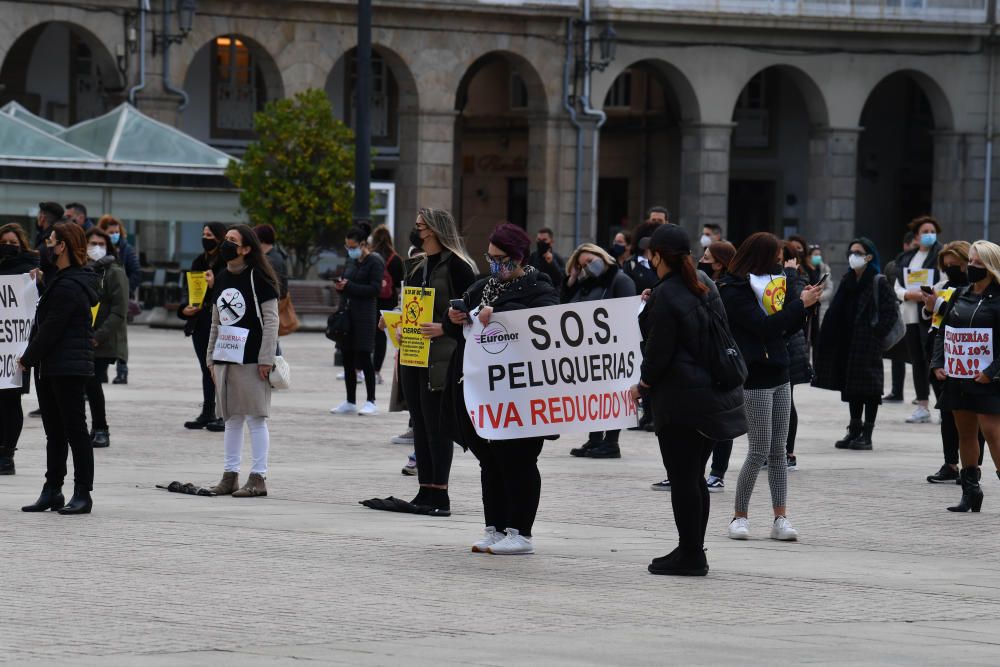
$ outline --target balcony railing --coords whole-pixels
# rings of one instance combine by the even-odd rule
[[[594,0],[594,8],[609,9],[629,9],[709,13],[746,14],[814,18],[845,18],[850,19],[920,21],[947,23],[987,23],[988,0]]]

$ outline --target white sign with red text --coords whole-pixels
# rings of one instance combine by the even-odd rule
[[[38,293],[35,281],[29,273],[17,275],[0,276],[0,389],[19,388],[23,386],[23,374],[18,363],[28,344],[38,298]]]
[[[960,379],[975,379],[979,373],[983,371],[993,363],[993,328],[954,328],[946,325],[944,335],[945,371],[949,377]]]

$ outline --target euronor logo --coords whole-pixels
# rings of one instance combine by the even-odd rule
[[[474,335],[474,339],[476,343],[482,346],[485,351],[491,354],[498,354],[504,351],[508,346],[510,342],[518,340],[519,333],[515,332],[508,332],[506,328],[501,324],[496,322],[492,322],[486,326],[481,334]]]

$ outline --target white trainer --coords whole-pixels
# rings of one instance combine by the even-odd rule
[[[785,517],[781,516],[776,518],[772,526],[770,535],[771,539],[783,541],[797,541],[798,533],[792,526],[789,520]]]
[[[346,401],[329,411],[333,414],[348,414],[357,412],[357,408],[356,404]]]
[[[358,412],[359,415],[366,416],[376,415],[378,412],[377,408],[374,402],[367,401]]]
[[[910,417],[906,418],[906,423],[916,424],[917,423],[931,423],[931,414],[928,408],[918,405]]]
[[[508,528],[506,532],[506,537],[498,542],[488,547],[488,552],[497,555],[512,555],[533,554],[534,550],[531,538],[520,535],[518,529]]]
[[[728,528],[728,535],[730,539],[741,540],[747,540],[749,537],[749,522],[747,518],[743,517],[738,517],[733,519]]]
[[[471,550],[474,553],[489,553],[489,548],[498,543],[506,538],[505,533],[498,531],[492,526],[488,526],[484,529],[484,537],[472,545]]]

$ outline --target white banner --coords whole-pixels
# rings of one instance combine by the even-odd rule
[[[993,363],[993,330],[989,328],[954,328],[946,325],[944,335],[945,371],[949,377],[961,379],[974,379],[982,372]]]
[[[213,353],[213,361],[243,364],[246,345],[250,330],[242,327],[219,325],[218,332]]]
[[[27,346],[38,299],[38,292],[34,279],[28,274],[8,276],[0,276],[0,389],[21,388],[23,384],[22,373],[16,360],[24,353]]]
[[[637,315],[642,303],[639,296],[492,314],[491,323],[484,328],[476,317],[466,331],[463,386],[466,406],[477,434],[484,439],[501,440],[619,429],[637,425],[637,413],[628,389],[639,381],[642,360]]]

